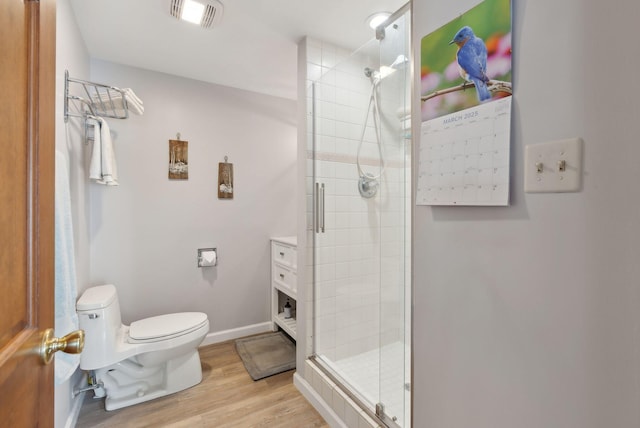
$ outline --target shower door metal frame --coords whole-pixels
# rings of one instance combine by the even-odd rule
[[[406,14],[409,13],[408,20],[409,30],[407,52],[410,59],[408,66],[409,68],[406,78],[410,87],[408,99],[405,99],[405,105],[410,111],[414,111],[412,105],[414,85],[413,64],[414,51],[413,46],[413,39],[411,35],[411,28],[413,28],[413,18],[411,2],[407,2],[375,29],[376,37],[381,46],[387,36],[387,29]],[[413,354],[411,345],[409,351],[410,354],[409,365],[403,364],[404,369],[409,371],[409,379],[408,383],[403,379],[403,390],[409,392],[409,402],[404,402],[403,409],[404,413],[403,418],[404,423],[403,428],[409,427],[413,427],[413,413],[412,409],[413,395],[411,388],[413,381]],[[391,417],[385,414],[385,397],[381,391],[379,391],[379,402],[375,404],[375,414],[389,427],[400,427],[395,416]],[[406,309],[407,299],[412,297],[413,278],[405,276],[405,283],[404,301]],[[406,343],[408,338],[410,345],[413,340],[413,315],[411,310],[409,310],[410,321],[409,319],[410,329],[408,336],[405,328],[404,331],[404,338],[403,343]],[[414,205],[412,186],[412,176],[405,183],[405,190],[408,183],[411,200],[408,210],[411,210]],[[413,139],[412,137],[408,149],[411,154],[410,159],[413,164]],[[411,291],[407,297],[406,288],[406,282],[407,278],[410,282]],[[408,419],[405,417],[407,404],[409,407],[409,412]],[[380,365],[383,366],[383,360],[380,356]],[[406,321],[406,311],[402,319]],[[410,212],[411,222],[413,221],[413,216]],[[403,353],[405,360],[407,355]],[[404,241],[406,245],[406,237]],[[405,88],[407,84],[405,81]]]

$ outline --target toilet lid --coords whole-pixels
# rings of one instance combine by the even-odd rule
[[[186,312],[182,313],[167,314],[144,319],[131,323],[129,331],[129,338],[136,340],[147,340],[151,339],[177,335],[180,333],[184,333],[197,328],[207,321],[207,315],[199,312]]]

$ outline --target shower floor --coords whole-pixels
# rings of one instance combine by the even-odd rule
[[[404,368],[409,357],[409,349],[401,342],[394,342],[383,347],[334,361],[329,360],[321,355],[320,359],[334,371],[374,409],[377,403],[383,403],[385,414],[392,418],[397,416],[397,423],[401,426],[405,426],[404,421],[408,419],[409,406],[404,404],[409,402],[409,393],[404,386],[410,382]],[[381,358],[385,368],[381,371]],[[379,376],[373,375],[379,372]]]

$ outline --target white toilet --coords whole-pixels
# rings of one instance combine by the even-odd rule
[[[80,326],[85,332],[85,345],[80,357],[80,369],[95,371],[96,382],[101,386],[94,390],[96,397],[106,396],[105,405],[106,410],[113,410],[146,401],[180,391],[198,384],[202,379],[202,371],[197,348],[209,331],[209,323],[206,314],[197,312],[175,313],[153,317],[133,322],[130,326],[122,324],[116,288],[112,285],[100,285],[86,290],[79,299],[76,306]]]

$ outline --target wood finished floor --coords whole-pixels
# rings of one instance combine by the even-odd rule
[[[238,428],[261,427],[293,428],[330,427],[298,391],[293,384],[293,370],[276,375],[254,382],[245,369],[235,349],[234,340],[200,348],[200,354],[203,371],[203,381],[195,387],[164,397],[121,409],[108,412],[104,410],[104,399],[93,399],[91,392],[87,393],[76,427],[169,427],[174,428],[185,427],[233,427]]]

